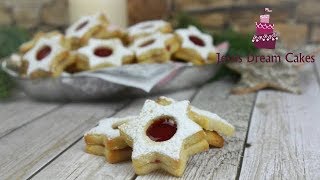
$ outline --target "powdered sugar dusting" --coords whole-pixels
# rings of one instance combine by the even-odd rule
[[[94,15],[88,16],[84,16],[82,17],[68,28],[66,31],[66,37],[73,38],[73,37],[77,38],[81,38],[82,37],[89,31],[96,26],[100,24],[100,22],[99,18],[101,14],[99,13]],[[86,24],[83,28],[79,29],[77,29],[82,23],[86,23]]]
[[[42,70],[49,72],[50,70],[50,66],[52,62],[59,53],[61,53],[66,50],[66,49],[62,47],[61,43],[62,37],[62,35],[58,34],[60,35],[55,35],[51,37],[43,37],[39,39],[34,47],[23,56],[23,60],[29,61],[28,62],[27,76],[28,75],[29,75],[34,71],[39,69]],[[49,46],[51,48],[51,52],[44,58],[40,60],[42,61],[37,61],[36,58],[38,51],[45,46]]]
[[[205,60],[207,60],[210,52],[214,52],[215,50],[214,46],[213,45],[213,41],[212,37],[208,34],[203,33],[195,27],[194,26],[190,26],[186,29],[178,29],[177,28],[176,33],[182,40],[182,48],[188,48],[193,49]],[[199,46],[193,43],[189,38],[191,36],[195,36],[201,39],[206,44],[203,46]]]
[[[88,45],[79,49],[78,52],[88,57],[89,64],[91,68],[97,66],[97,65],[106,63],[110,64],[114,66],[118,66],[122,65],[122,61],[125,56],[132,56],[133,52],[127,48],[123,46],[122,42],[119,39],[115,38],[113,39],[109,39],[105,40],[101,39],[90,39]],[[94,53],[95,49],[100,47],[106,47],[112,49],[112,53],[110,56],[104,57],[100,57],[95,55]]]
[[[128,28],[128,35],[130,36],[134,36],[142,34],[151,34],[157,32],[159,32],[161,28],[162,28],[169,24],[165,21],[161,20],[154,20],[150,21],[146,21],[138,23]]]
[[[96,134],[103,135],[111,139],[114,138],[119,137],[120,135],[120,133],[117,127],[129,121],[130,121],[137,117],[135,116],[127,116],[129,117],[118,118],[112,117],[114,118],[107,118],[100,120],[98,126],[97,126],[93,128],[85,134],[85,136],[88,135]]]
[[[169,156],[171,158],[176,159],[180,159],[180,152],[183,147],[183,141],[187,138],[202,130],[200,126],[188,118],[187,112],[189,104],[189,101],[183,101],[177,102],[167,106],[162,106],[151,100],[146,100],[146,101],[138,118],[123,125],[119,126],[119,129],[124,132],[128,135],[133,139],[133,151],[132,158],[136,159],[140,157],[138,156],[145,155],[151,153],[158,153]],[[146,134],[146,130],[148,125],[152,123],[153,120],[162,116],[168,116],[173,117],[177,125],[177,130],[172,138],[166,141],[158,142],[152,141]]]
[[[234,130],[234,129],[233,125],[232,125],[222,118],[216,114],[208,111],[199,109],[193,106],[191,106],[190,110],[202,116],[204,116],[208,118],[209,120],[209,127],[207,128],[202,127],[207,130],[213,131],[213,130],[219,133],[219,134],[223,134],[230,135]],[[163,99],[170,102],[176,102],[174,99],[163,96],[162,96],[158,98],[161,99]],[[223,127],[225,128],[221,128],[221,124]]]
[[[167,34],[157,33],[152,35],[140,38],[134,41],[130,48],[132,50],[136,53],[137,57],[138,56],[151,50],[158,49],[165,49],[166,47],[166,46],[165,42],[169,39],[174,37],[173,34]],[[143,47],[139,47],[143,44],[149,41],[154,41],[153,43]]]

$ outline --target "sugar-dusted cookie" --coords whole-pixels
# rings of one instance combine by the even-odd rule
[[[173,30],[171,24],[165,21],[161,20],[153,20],[149,21],[146,21],[138,23],[128,28],[127,33],[129,41],[133,41],[134,39],[150,35],[158,32],[165,33],[171,33]]]
[[[105,28],[98,32],[98,33],[94,35],[94,38],[101,39],[107,39],[118,38],[122,40],[124,39],[126,34],[125,30],[118,26],[116,25],[110,24],[106,26],[105,27]]]
[[[134,55],[132,51],[127,48],[123,46],[122,42],[118,39],[105,39],[107,40],[99,39],[90,39],[88,45],[78,49],[77,54],[76,61],[75,65],[77,70],[93,70],[106,67],[115,66],[121,66],[122,64],[126,64],[131,63],[134,59]]]
[[[178,29],[174,32],[177,34],[178,38],[181,43],[181,48],[174,54],[175,58],[189,62],[191,62],[196,65],[200,65],[212,63],[216,62],[217,58],[216,55],[216,51],[213,45],[213,41],[212,37],[208,34],[202,32],[195,27],[194,26],[190,26],[186,29]]]
[[[21,54],[24,54],[33,48],[37,42],[40,38],[49,38],[53,36],[55,36],[61,34],[57,31],[45,32],[39,31],[41,32],[37,32],[30,41],[28,41],[20,45],[19,50]]]
[[[86,133],[85,132],[84,138],[86,145],[86,152],[97,155],[104,156],[109,163],[117,163],[123,161],[130,160],[132,151],[130,147],[126,143],[120,135],[118,128],[118,126],[134,119],[136,116],[128,116],[130,117],[118,118],[107,118],[100,121],[98,125]]]
[[[161,105],[151,100],[146,100],[146,101],[138,117],[134,120],[119,126],[120,133],[129,146],[133,148],[132,159],[134,170],[139,175],[146,174],[157,169],[162,169],[176,176],[181,176],[185,169],[187,161],[190,155],[204,151],[208,149],[208,144],[205,138],[205,134],[201,127],[188,117],[189,101],[175,102],[166,106]]]
[[[21,72],[23,76],[29,77],[33,79],[35,78],[48,77],[56,77],[60,75],[67,66],[74,62],[74,59],[69,57],[69,49],[70,47],[66,44],[64,36],[60,34],[54,34],[56,35],[44,36],[40,37],[35,43],[33,47],[23,55],[22,59],[22,63]]]
[[[66,37],[71,40],[73,48],[77,48],[81,45],[85,45],[87,43],[89,39],[93,37],[101,31],[104,31],[107,25],[108,25],[108,21],[106,17],[103,13],[98,13],[96,14],[82,17],[70,26],[66,31]]]
[[[135,52],[138,63],[157,63],[166,62],[170,60],[171,54],[178,50],[179,46],[178,40],[177,39],[173,34],[169,34],[155,33],[155,34],[137,39],[136,39],[130,47],[131,50]]]
[[[224,138],[215,131],[211,131],[205,130],[206,136],[206,138],[205,138],[209,145],[213,147],[220,148],[224,146]]]
[[[211,112],[199,109],[193,106],[191,106],[188,115],[192,120],[198,124],[204,129],[210,131],[215,131],[220,134],[223,135],[229,136],[233,135],[235,130],[234,126],[229,123],[216,114]],[[157,103],[161,104],[162,105],[168,105],[174,102],[176,102],[174,99],[162,96],[157,99]]]

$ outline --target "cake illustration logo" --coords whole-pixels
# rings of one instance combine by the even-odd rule
[[[274,24],[270,23],[270,13],[273,11],[268,8],[265,8],[264,10],[264,14],[262,15],[260,15],[260,22],[256,22],[256,33],[253,37],[252,41],[257,49],[275,49],[276,42],[278,39],[277,33],[274,30]]]

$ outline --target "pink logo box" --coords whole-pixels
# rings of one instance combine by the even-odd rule
[[[268,8],[265,8],[264,13],[266,14],[260,15],[260,22],[256,22],[256,33],[253,37],[252,41],[254,44],[256,48],[263,49],[275,49],[276,41],[279,39],[275,31],[274,33],[274,24],[270,23],[270,15],[265,13],[269,13],[273,11]]]

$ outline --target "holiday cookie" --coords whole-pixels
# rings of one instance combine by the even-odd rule
[[[71,40],[73,49],[77,48],[81,45],[85,45],[88,41],[89,39],[93,37],[101,31],[105,31],[106,26],[108,25],[108,21],[104,14],[100,13],[96,13],[98,14],[88,16],[84,16],[82,17],[70,26],[66,31],[66,37]]]
[[[74,62],[74,59],[69,57],[69,47],[66,43],[64,37],[60,33],[55,35],[45,36],[41,37],[37,40],[32,48],[28,52],[23,55],[22,60],[22,64],[21,71],[23,76],[29,77],[33,79],[43,77],[56,77],[60,75],[67,66]]]
[[[106,67],[115,66],[120,66],[123,64],[127,64],[131,63],[134,59],[134,55],[132,51],[127,48],[123,46],[122,42],[118,39],[109,39],[105,40],[101,39],[90,39],[88,45],[78,49],[77,53],[76,62],[74,66],[80,71],[85,70],[93,70]]]
[[[205,130],[206,136],[205,138],[209,145],[213,147],[220,148],[224,146],[224,138],[215,131],[211,131]]]
[[[170,60],[171,54],[172,54],[179,49],[179,44],[176,37],[172,34],[167,34],[157,33],[152,35],[140,38],[135,40],[131,46],[130,49],[135,52],[137,61],[140,63],[157,63],[166,62]]]
[[[46,32],[48,33],[42,32],[37,32],[30,41],[28,41],[20,45],[19,50],[21,54],[25,54],[26,53],[34,47],[37,42],[40,38],[48,38],[58,35],[59,35],[61,34],[57,31],[54,31],[50,32]],[[64,42],[67,43],[67,41]]]
[[[125,30],[116,25],[110,24],[106,26],[105,26],[103,30],[99,31],[98,33],[94,35],[94,38],[99,39],[108,39],[117,38],[121,39],[121,40],[125,38]]]
[[[233,125],[232,125],[225,120],[220,117],[216,114],[211,112],[199,109],[193,106],[191,106],[188,115],[192,120],[198,124],[204,129],[210,131],[215,131],[220,134],[223,135],[229,136],[233,135],[235,130]],[[157,103],[158,103],[162,105],[168,105],[174,102],[176,102],[174,99],[162,96],[157,99]]]
[[[168,33],[172,32],[172,28],[171,24],[165,21],[161,20],[152,20],[150,21],[146,21],[138,23],[128,28],[127,33],[129,41],[133,41],[135,39],[153,34],[159,32],[164,33]]]
[[[86,152],[97,155],[104,156],[109,163],[115,163],[131,159],[131,154],[132,150],[128,146],[120,135],[118,128],[118,126],[134,119],[134,115],[129,117],[119,118],[108,118],[101,120],[97,126],[89,131],[84,135],[84,139],[86,144]]]
[[[174,32],[176,33],[181,44],[181,48],[176,52],[175,51],[174,57],[178,59],[194,63],[192,64],[199,65],[208,64],[216,62],[217,58],[216,51],[213,45],[213,41],[212,37],[208,34],[202,32],[195,27],[193,26],[189,26],[189,28],[185,29],[178,29]]]
[[[157,169],[162,169],[176,176],[181,176],[185,169],[189,156],[203,151],[208,149],[208,144],[205,138],[205,134],[201,127],[188,117],[189,101],[175,102],[166,106],[161,105],[151,100],[146,100],[146,101],[138,117],[134,120],[119,126],[120,133],[129,146],[133,148],[132,159],[134,170],[139,175],[146,174]]]

